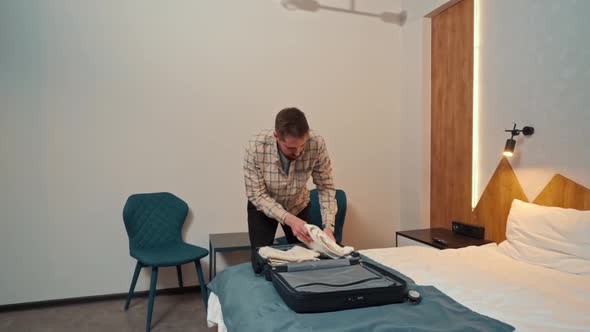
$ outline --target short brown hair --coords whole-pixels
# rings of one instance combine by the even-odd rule
[[[309,131],[309,126],[304,113],[300,109],[293,107],[282,109],[277,115],[275,121],[275,130],[279,137],[282,141],[285,137],[285,136],[302,137],[306,135]]]

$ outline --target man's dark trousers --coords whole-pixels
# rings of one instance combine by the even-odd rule
[[[251,246],[251,257],[253,269],[256,273],[260,273],[263,267],[256,261],[256,248],[264,246],[269,246],[273,244],[277,227],[279,222],[274,219],[267,217],[262,211],[258,211],[254,205],[249,200],[247,205],[248,219],[248,227]],[[301,243],[293,233],[291,228],[289,226],[281,224],[287,240],[288,244]],[[309,223],[309,205],[296,216],[299,218]]]

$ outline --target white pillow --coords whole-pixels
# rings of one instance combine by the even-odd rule
[[[590,275],[590,211],[583,211],[554,207],[547,207],[524,202],[514,199],[507,221],[506,238],[499,246],[501,252],[515,259],[569,273],[586,275]]]

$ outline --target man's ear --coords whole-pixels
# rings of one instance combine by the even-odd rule
[[[273,135],[277,141],[280,140],[279,137],[278,133],[275,131],[274,130]]]

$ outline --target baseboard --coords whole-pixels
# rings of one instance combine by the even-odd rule
[[[0,305],[0,312],[35,309],[52,306],[75,305],[85,303],[120,299],[123,301],[127,298],[127,293],[117,293],[113,294],[100,295],[81,297],[61,299],[43,301],[20,303],[14,304]],[[156,290],[156,296],[161,295],[181,294],[193,292],[200,293],[200,286],[189,286],[187,287],[179,287],[162,289]],[[149,291],[138,291],[134,292],[134,298],[141,297],[146,297],[149,295]],[[123,308],[124,302],[121,303],[121,308]]]

